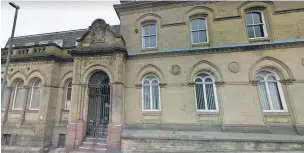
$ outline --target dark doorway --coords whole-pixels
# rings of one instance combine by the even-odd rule
[[[107,127],[109,120],[110,95],[109,79],[108,75],[104,72],[100,71],[102,72],[97,72],[92,75],[89,81],[88,90],[89,97],[88,110],[88,115],[87,122],[88,120],[87,131],[87,135],[95,137],[101,137],[105,135],[107,135]]]

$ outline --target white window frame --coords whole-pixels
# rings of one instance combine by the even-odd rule
[[[66,83],[65,94],[64,109],[65,110],[70,110],[70,108],[67,108],[67,103],[70,103],[70,107],[71,105],[71,100],[67,100],[67,97],[68,89],[71,89],[71,95],[72,93],[72,80],[68,81],[67,85]],[[69,85],[71,82],[71,87],[69,87]]]
[[[160,94],[161,90],[160,92],[160,87],[159,83],[160,83],[159,79],[156,75],[147,75],[147,77],[146,75],[142,81],[142,111],[146,112],[149,111],[161,111],[161,103]],[[155,80],[157,80],[158,84],[158,88],[159,92],[158,97],[159,95],[159,109],[153,109],[153,102],[152,98],[153,100],[152,89],[152,82]],[[146,80],[149,81],[150,93],[150,109],[144,109],[144,88],[145,84],[144,83]],[[146,79],[150,76],[156,77],[151,80],[149,79]]]
[[[145,49],[157,48],[158,44],[157,42],[158,38],[158,34],[157,36],[158,32],[157,25],[156,23],[146,23],[148,24],[143,24],[142,27],[142,48]],[[154,36],[156,37],[156,42],[154,47],[146,47],[145,48],[144,43],[145,45],[144,40],[145,42],[144,38],[147,37],[151,37]],[[154,25],[156,29],[155,28],[156,32],[155,35],[144,35],[144,27],[149,25]]]
[[[16,84],[14,92],[14,96],[12,110],[23,110],[23,108],[15,108],[16,98],[18,86],[21,82],[25,83],[23,82],[25,81],[21,80]],[[22,87],[24,86],[20,87],[18,88],[24,88]],[[27,94],[26,92],[25,94]]]
[[[33,96],[34,88],[36,87],[40,88],[39,90],[41,90],[41,88],[40,84],[41,84],[41,81],[42,80],[38,79],[34,81],[31,89],[31,97],[30,101],[29,110],[39,110],[39,108],[32,108],[32,104]],[[41,101],[41,93],[38,95],[40,95],[39,100],[39,104]],[[34,85],[38,82],[36,81],[40,81],[40,83],[39,82],[38,86],[36,86]],[[40,108],[40,103],[39,106]]]
[[[191,43],[194,44],[208,44],[209,42],[208,29],[208,25],[207,18],[205,17],[198,17],[194,18],[191,18],[190,21],[190,31]],[[194,43],[193,41],[193,37],[192,32],[198,32],[201,31],[206,31],[206,36],[207,40],[206,42],[202,42]],[[205,20],[206,29],[204,29],[192,30],[192,20],[196,20],[197,19],[201,19]]]
[[[196,111],[199,112],[219,112],[218,100],[217,96],[217,92],[215,82],[215,80],[212,74],[208,72],[202,71],[204,72],[200,72],[195,76],[194,81],[195,83],[194,87],[195,99]],[[205,86],[205,84],[213,84],[213,91],[215,92],[213,92],[215,100],[215,104],[216,108],[215,110],[209,110],[208,107],[206,97],[207,97],[206,94],[205,88],[204,86],[203,91],[204,97],[205,109],[198,109],[197,101],[196,84],[203,84]],[[212,83],[205,83],[205,81],[208,77],[209,78],[212,80]],[[204,78],[203,78],[197,75],[202,74],[203,73],[208,75],[208,76]],[[202,82],[197,82],[195,81],[198,77],[199,78],[204,81]]]
[[[288,109],[286,103],[284,94],[281,83],[279,82],[280,78],[276,72],[272,70],[266,69],[264,69],[259,72],[263,71],[267,71],[271,73],[264,76],[265,75],[260,75],[258,71],[258,73],[256,77],[262,77],[262,78],[267,81],[258,81],[265,83],[266,92],[267,96],[267,98],[270,108],[270,110],[265,110],[261,107],[263,112],[288,112]],[[276,82],[278,88],[279,94],[283,108],[283,110],[274,110],[273,108],[272,101],[269,95],[270,95],[269,87],[268,86],[268,82]],[[267,80],[268,76],[274,76],[276,79],[276,81],[269,81]],[[260,97],[259,95],[260,102],[261,106],[262,104]],[[257,89],[259,90],[258,87]]]
[[[246,11],[245,14],[245,19],[246,29],[247,35],[249,39],[255,39],[268,38],[268,35],[266,25],[264,14],[265,13],[261,10],[249,10],[251,11]],[[254,26],[261,25],[261,24],[248,24],[247,26],[246,19],[246,15],[249,13],[260,13],[262,20],[262,25],[263,24],[262,27],[263,27],[264,37],[256,37],[255,31],[254,29],[254,35],[255,37],[253,38],[249,38],[248,31],[248,26]]]

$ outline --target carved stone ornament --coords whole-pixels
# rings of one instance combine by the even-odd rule
[[[103,20],[101,20],[97,22],[94,26],[92,30],[93,32],[92,37],[93,35],[93,44],[97,43],[101,43],[105,42],[105,36],[107,25],[105,21]]]
[[[171,73],[174,75],[176,75],[180,74],[181,69],[179,65],[175,64],[176,65],[173,65],[171,69]]]
[[[239,64],[236,62],[231,62],[228,66],[228,68],[231,72],[236,73],[240,71]]]
[[[285,85],[289,85],[294,83],[296,80],[294,79],[284,79],[279,82],[283,83]]]

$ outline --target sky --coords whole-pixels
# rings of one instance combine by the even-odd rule
[[[20,36],[52,32],[71,30],[88,28],[95,19],[100,18],[104,19],[108,24],[112,25],[116,25],[120,23],[119,19],[113,7],[113,4],[120,4],[119,0],[113,0],[103,1],[99,0],[83,1],[75,1],[69,0],[63,1],[55,0],[51,1],[33,0],[28,1],[24,0],[17,1],[11,1],[20,6],[18,13],[17,23],[15,33],[15,37]],[[0,48],[3,48],[11,34],[13,23],[15,9],[9,5],[7,0],[2,0],[1,5],[1,11],[0,44]]]

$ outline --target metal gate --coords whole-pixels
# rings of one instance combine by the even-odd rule
[[[88,94],[89,94],[88,116],[87,133],[88,136],[91,136],[96,138],[106,136],[107,134],[107,128],[109,120],[110,95],[109,79],[106,73],[104,72],[98,72],[94,74],[93,74],[89,82]]]

